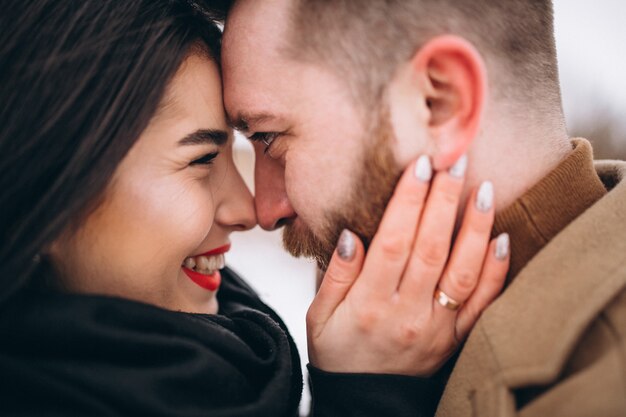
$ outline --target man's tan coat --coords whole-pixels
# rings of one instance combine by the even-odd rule
[[[603,182],[611,191],[568,226],[528,263],[500,298],[484,313],[467,341],[448,383],[437,411],[438,417],[491,416],[506,416],[549,417],[553,416],[584,417],[626,416],[626,162],[598,162],[596,167]]]

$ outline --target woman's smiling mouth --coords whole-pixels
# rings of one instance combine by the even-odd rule
[[[182,268],[186,275],[199,286],[210,291],[217,291],[221,282],[221,275],[219,270],[225,268],[225,258],[224,254],[230,250],[231,245],[228,244],[199,255],[192,256],[185,259],[183,263]]]

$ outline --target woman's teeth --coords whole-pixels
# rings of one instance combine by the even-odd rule
[[[216,272],[216,271],[225,267],[225,257],[222,253],[221,255],[209,256],[204,256],[190,257],[186,258],[183,264],[186,268],[191,269],[199,273],[206,275],[211,275]]]

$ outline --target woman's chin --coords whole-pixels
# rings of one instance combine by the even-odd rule
[[[192,280],[181,270],[178,279],[178,283],[179,297],[175,297],[180,301],[176,309],[176,310],[190,313],[215,314],[218,312],[217,290],[212,291],[202,287]]]
[[[199,314],[217,314],[219,308],[217,299],[215,297],[207,302],[198,304],[185,303],[185,305],[175,309],[176,310],[181,312]]]

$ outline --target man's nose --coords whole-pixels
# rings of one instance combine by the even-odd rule
[[[256,151],[255,173],[255,204],[258,222],[262,228],[269,231],[274,230],[282,226],[291,219],[295,218],[296,215],[287,196],[284,178],[284,167],[276,160],[270,158],[262,152]]]

